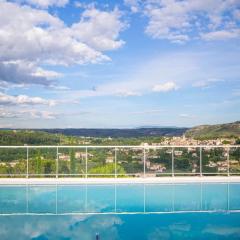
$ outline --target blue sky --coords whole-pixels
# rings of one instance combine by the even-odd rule
[[[40,128],[93,127],[97,128],[116,127],[163,126],[190,126],[228,122],[239,120],[240,112],[240,2],[236,0],[182,0],[151,0],[93,1],[49,0],[24,0],[10,1],[0,0],[0,7],[0,79],[0,127]]]

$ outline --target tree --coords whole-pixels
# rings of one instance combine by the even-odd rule
[[[37,151],[36,160],[36,174],[41,174],[42,166],[41,155],[40,150]]]
[[[182,170],[184,171],[189,170],[189,169],[191,166],[189,162],[189,159],[185,158],[181,158],[180,160],[180,158],[176,161],[175,162],[175,166],[177,170]]]
[[[76,161],[75,154],[73,149],[70,149],[70,170],[71,174],[75,174],[76,172]]]
[[[52,170],[52,162],[48,160],[48,162],[47,160],[44,164],[44,173],[47,174],[51,174]]]
[[[113,174],[114,176],[115,172],[115,164],[113,163],[109,163],[107,164],[102,166],[98,166],[90,169],[89,173],[92,174]],[[125,171],[123,167],[119,165],[116,166],[117,174],[125,175]]]

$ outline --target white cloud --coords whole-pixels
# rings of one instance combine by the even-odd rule
[[[49,120],[56,119],[58,116],[59,115],[53,112],[47,111],[46,111],[28,110],[30,111],[24,111],[26,112],[22,111],[21,113],[29,116],[28,117],[28,118],[33,119],[47,119]]]
[[[42,67],[37,67],[35,71],[35,72],[32,73],[32,76],[41,77],[47,78],[48,79],[52,79],[61,77],[64,76],[60,73],[53,71],[46,70],[41,68]]]
[[[237,38],[240,38],[240,29],[235,29],[228,31],[228,30],[212,31],[214,32],[205,33],[201,34],[201,37],[205,40],[209,41],[218,40],[225,40]]]
[[[62,64],[66,65],[74,63],[88,63],[101,61],[108,58],[100,52],[77,40],[74,36],[75,32],[71,27],[66,27],[62,21],[58,18],[53,16],[46,11],[33,9],[26,6],[19,6],[13,3],[5,2],[0,2],[0,7],[2,10],[0,16],[0,47],[1,55],[0,60],[5,61],[23,60],[28,61],[46,62],[53,64]]]
[[[17,115],[15,111],[10,111],[6,109],[0,108],[0,119],[13,118],[17,117]]]
[[[35,73],[31,72],[28,76],[24,71],[25,77],[19,78],[25,82],[24,78],[28,79],[30,84],[35,82],[36,78],[42,85],[49,85],[47,78],[58,77],[58,73],[48,71],[39,67],[44,64],[53,65],[63,65],[97,63],[111,59],[102,52],[109,50],[114,50],[122,46],[124,41],[119,38],[119,33],[127,26],[121,20],[121,13],[116,9],[112,11],[100,11],[93,7],[89,9],[85,9],[82,14],[80,21],[68,26],[59,18],[44,10],[35,9],[25,5],[20,5],[12,2],[0,1],[0,59],[1,64],[12,62],[11,68],[15,62],[15,67],[18,74],[15,80],[5,76],[8,81],[19,82],[18,76],[22,75],[23,66],[19,67],[17,63],[22,62],[35,66]],[[50,1],[46,0],[46,4],[50,2],[57,3],[55,0]],[[28,78],[35,77],[35,80]],[[0,81],[2,80],[0,72]]]
[[[193,85],[193,87],[203,87],[201,88],[209,87],[211,85],[219,83],[224,82],[224,79],[218,78],[207,78],[209,79],[194,82]]]
[[[18,118],[21,119],[48,119],[46,120],[56,119],[59,115],[59,114],[52,112],[48,111],[44,111],[32,109],[15,110],[5,109],[0,109],[0,119],[14,119]]]
[[[68,0],[24,0],[26,1],[22,1],[31,5],[32,5],[43,8],[48,8],[49,6],[64,7],[68,2]]]
[[[166,39],[172,42],[182,43],[194,38],[199,38],[203,37],[204,40],[213,40],[230,39],[239,37],[239,29],[238,25],[239,13],[237,9],[240,5],[239,1],[231,0],[201,0],[203,1],[189,0],[180,1],[178,0],[144,0],[140,1],[134,0],[125,0],[126,5],[130,6],[130,8],[142,13],[142,14],[148,18],[148,23],[145,32],[151,37],[159,39]]]
[[[152,90],[155,92],[166,92],[174,90],[177,90],[178,89],[177,85],[173,82],[165,82],[167,83],[159,84],[155,85]]]
[[[101,11],[95,8],[91,8],[85,10],[82,15],[80,22],[73,25],[71,29],[75,38],[80,41],[85,43],[97,50],[101,51],[112,50],[116,49],[120,47],[125,43],[121,40],[117,40],[121,31],[125,28],[126,24],[120,21],[121,15],[118,9],[114,9],[113,11],[109,12],[105,11]]]
[[[26,95],[21,95],[13,96],[2,93],[0,93],[0,105],[19,105],[17,106],[24,105],[45,105],[54,106],[56,103],[56,101],[52,100],[47,100],[40,97],[30,97]]]
[[[13,124],[9,123],[2,123],[4,124],[0,123],[0,128],[12,128],[13,126]],[[1,111],[0,113],[0,120],[1,118]],[[4,232],[5,234],[5,231]]]
[[[140,5],[139,7],[140,1],[138,0],[124,0],[124,3],[128,6],[129,6],[131,10],[133,13],[137,13],[140,9]]]
[[[19,85],[24,84],[28,85],[31,84],[35,84],[48,86],[52,84],[53,84],[53,79],[63,76],[61,74],[54,71],[48,71],[36,66],[36,65],[30,62],[18,61],[10,61],[8,62],[0,62],[0,82],[2,82],[14,84]]]

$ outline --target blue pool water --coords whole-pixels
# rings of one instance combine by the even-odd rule
[[[0,186],[0,239],[78,239],[85,240],[96,239],[95,234],[99,233],[101,240],[128,239],[206,239],[240,239],[240,184],[234,183],[221,183],[217,184],[209,183],[199,184],[145,184],[93,185],[61,185],[35,186],[31,185],[21,186]]]

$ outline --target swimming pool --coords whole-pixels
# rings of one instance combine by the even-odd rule
[[[190,183],[146,184],[108,184],[54,185],[8,185],[0,186],[0,239],[95,239],[95,234],[99,233],[101,239],[227,239],[240,239],[240,183]]]

